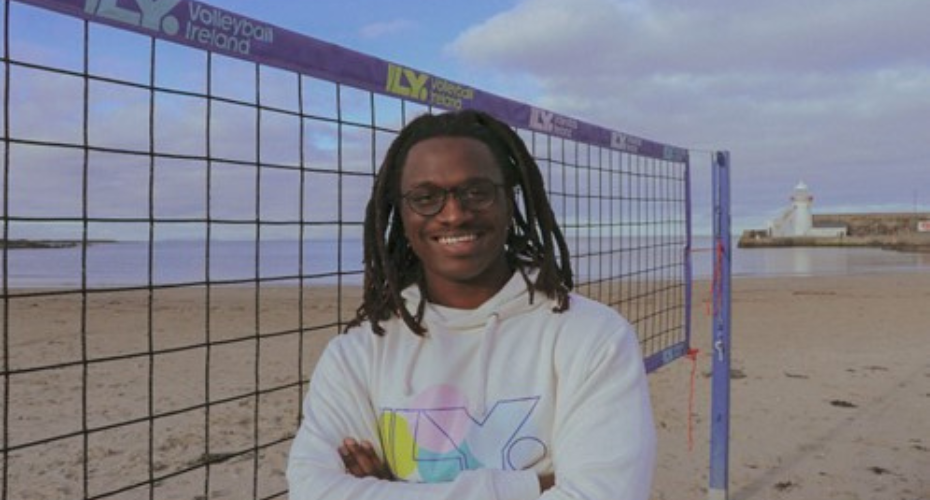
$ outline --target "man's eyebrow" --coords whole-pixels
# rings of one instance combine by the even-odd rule
[[[485,181],[496,182],[495,180],[487,176],[480,175],[478,176],[470,177],[455,185],[450,188],[456,188],[461,186],[465,186],[478,181]],[[444,189],[437,184],[431,181],[424,181],[419,183],[414,184],[408,187],[408,189],[414,189],[422,187],[432,187],[440,189]]]
[[[407,190],[409,191],[410,190],[422,188],[439,188],[439,186],[434,183],[430,181],[425,181],[409,186]]]

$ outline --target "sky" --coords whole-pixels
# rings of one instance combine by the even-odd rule
[[[786,206],[794,185],[803,180],[814,193],[814,212],[893,212],[930,211],[930,28],[930,3],[923,0],[784,0],[780,1],[664,0],[544,0],[455,2],[411,2],[313,1],[296,8],[282,2],[218,1],[214,4],[362,52],[410,66],[607,127],[701,151],[730,150],[734,228],[763,227]],[[695,161],[697,177],[703,162]]]
[[[474,0],[459,2],[316,0],[309,2],[214,0],[210,4],[357,51],[616,130],[692,149],[696,191],[704,193],[709,185],[709,151],[726,149],[732,155],[731,189],[734,230],[762,228],[785,208],[794,185],[804,180],[814,196],[814,212],[930,212],[930,29],[930,2],[923,0],[800,0],[727,2],[720,0]]]

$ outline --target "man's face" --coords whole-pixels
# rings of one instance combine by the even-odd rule
[[[414,252],[421,261],[431,301],[449,304],[442,296],[452,290],[456,293],[473,289],[480,295],[496,292],[509,279],[510,273],[505,256],[505,245],[512,212],[512,203],[503,184],[502,172],[489,148],[478,140],[465,137],[439,137],[420,141],[409,150],[402,171],[400,183],[401,194],[406,197],[401,203],[401,214],[406,236]],[[477,188],[469,192],[469,187],[484,184],[487,188],[489,182],[495,185],[492,190],[493,202],[482,208],[469,208],[450,192],[445,192],[445,203],[435,215],[423,215],[411,208],[411,203],[429,199],[418,194],[432,194],[442,197],[444,190],[454,189],[466,196],[475,195],[475,199],[481,199]]]

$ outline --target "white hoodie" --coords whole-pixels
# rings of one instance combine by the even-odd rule
[[[412,500],[516,500],[533,499],[644,500],[649,497],[655,458],[655,435],[647,382],[637,339],[630,324],[611,308],[573,293],[568,312],[554,313],[555,303],[537,291],[531,305],[524,277],[518,272],[497,294],[475,310],[462,310],[427,304],[425,315],[426,338],[416,336],[396,317],[384,322],[385,336],[374,335],[367,323],[333,339],[318,362],[304,406],[305,416],[293,443],[287,472],[291,500]],[[358,479],[346,472],[337,450],[345,438],[371,441],[399,480]],[[538,475],[555,472],[557,485],[540,497]],[[421,299],[416,285],[402,293],[409,307],[415,308]]]

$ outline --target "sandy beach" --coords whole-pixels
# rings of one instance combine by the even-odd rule
[[[850,499],[930,499],[930,301],[930,274],[892,274],[831,277],[742,279],[734,280],[731,396],[730,499]],[[659,460],[653,498],[658,499],[707,498],[710,385],[710,320],[696,311],[695,347],[701,350],[697,363],[693,421],[693,450],[688,447],[688,396],[692,362],[683,359],[651,375],[654,405],[660,433]]]
[[[10,499],[56,499],[92,497],[127,488],[109,499],[149,498],[149,481],[156,481],[155,498],[188,499],[265,497],[283,492],[286,456],[306,378],[339,319],[350,317],[355,291],[344,292],[342,312],[338,312],[334,289],[227,289],[172,289],[123,293],[10,298],[7,310],[8,381],[7,492]],[[930,499],[930,273],[798,278],[735,279],[729,499]],[[653,499],[707,498],[711,354],[709,348],[710,320],[700,299],[694,307],[694,344],[700,351],[695,364],[684,358],[651,374],[650,382],[659,434],[659,455]],[[694,297],[706,298],[708,284],[697,283]],[[693,408],[688,412],[692,370],[695,375]]]

